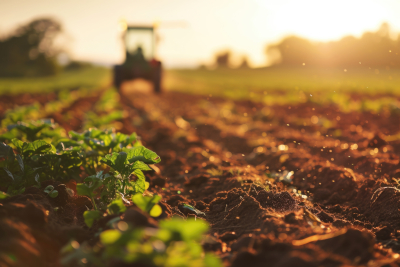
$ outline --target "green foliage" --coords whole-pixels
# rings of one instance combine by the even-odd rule
[[[122,119],[124,115],[123,111],[118,110],[114,110],[106,114],[100,115],[98,115],[94,112],[88,112],[85,116],[85,128],[90,128],[94,127],[99,128],[109,128],[112,122]]]
[[[64,253],[62,263],[69,266],[83,265],[81,260],[84,258],[91,264],[95,266],[105,266],[106,262],[122,262],[136,265],[178,267],[193,266],[216,267],[223,266],[219,259],[212,255],[204,252],[200,243],[203,235],[208,229],[208,225],[203,221],[173,219],[168,221],[161,221],[158,229],[147,230],[140,228],[134,228],[130,227],[124,222],[117,223],[115,229],[111,229],[104,231],[100,234],[100,241],[92,247],[85,243],[82,244],[77,248],[69,244],[63,249]]]
[[[127,158],[130,163],[138,161],[140,161],[147,164],[155,164],[160,162],[161,160],[159,156],[154,152],[148,149],[143,146],[139,146],[128,150],[125,150],[128,154]]]
[[[126,208],[121,198],[119,198],[114,200],[107,206],[107,210],[108,214],[112,215],[115,214],[117,215],[126,211]]]
[[[31,143],[29,143],[23,142],[17,139],[13,139],[12,142],[18,151],[24,158],[28,158],[34,155],[38,155],[48,153],[55,153],[56,149],[50,144],[45,141],[41,140],[37,140]]]
[[[151,164],[160,162],[159,156],[154,152],[142,146],[125,149],[124,148],[124,152],[120,152],[118,153],[114,152],[108,155],[101,159],[101,162],[107,165],[113,169],[116,173],[115,177],[119,178],[122,184],[122,188],[120,192],[124,195],[126,194],[143,193],[147,187],[147,183],[144,176],[143,171],[147,171],[152,169],[146,164]],[[131,180],[130,177],[132,173],[136,176],[136,180]]]
[[[0,186],[7,189],[7,193],[0,191],[0,200],[24,192],[25,188],[30,186],[41,187],[41,181],[52,179],[62,181],[73,178],[80,181],[83,173],[89,175],[82,182],[77,184],[77,194],[90,197],[95,210],[84,211],[83,217],[86,225],[91,228],[97,220],[101,219],[106,212],[110,215],[120,215],[128,209],[124,206],[125,196],[132,195],[132,200],[139,208],[157,218],[163,211],[157,203],[162,199],[157,195],[151,197],[141,195],[150,185],[145,180],[144,171],[152,170],[149,164],[159,163],[161,159],[156,153],[142,146],[136,134],[126,135],[109,130],[90,129],[81,134],[70,131],[70,137],[65,136],[51,121],[35,121],[27,123],[19,122],[28,116],[22,110],[20,114],[10,115],[7,120],[9,131],[0,137],[10,142],[11,146],[0,142]],[[143,264],[155,266],[193,266],[221,266],[220,260],[207,253],[205,255],[199,242],[203,233],[207,230],[207,225],[202,222],[182,221],[162,222],[159,229],[147,230],[140,228],[132,228],[118,216],[107,223],[107,227],[115,228],[99,233],[99,242],[92,247],[85,243],[80,246],[76,243],[67,245],[63,250],[64,255],[63,264],[71,264],[77,266],[83,263],[82,259],[95,266],[104,266],[112,261]],[[49,197],[56,198],[58,193],[54,186],[50,185],[42,189]]]
[[[84,183],[78,183],[76,188],[77,190],[77,194],[87,196],[92,200],[93,205],[95,208],[95,210],[97,210],[97,206],[95,200],[96,193],[95,192],[98,188],[102,186],[105,179],[106,179],[111,175],[107,174],[103,174],[103,170],[94,175],[90,176],[86,178],[85,177]]]
[[[83,215],[85,223],[88,227],[92,227],[93,223],[98,219],[101,218],[102,214],[100,211],[94,210],[88,210],[83,213]]]
[[[4,179],[0,180],[0,185],[8,188],[7,194],[8,193],[12,195],[21,193],[25,190],[25,186],[27,186],[35,184],[35,179],[37,176],[36,172],[38,168],[32,168],[31,166],[27,165],[23,157],[19,154],[15,154],[12,148],[4,143],[0,143],[0,158],[4,158],[4,160],[0,162],[0,176],[4,176]],[[32,149],[35,150],[35,148],[40,149],[36,147]]]
[[[4,119],[2,121],[2,126],[5,127],[12,124],[15,124],[22,121],[29,120],[37,120],[39,116],[39,113],[40,105],[37,103],[34,104],[25,106],[21,106],[11,110],[6,111],[4,115]]]
[[[0,201],[1,199],[5,199],[10,196],[4,192],[0,191]]]
[[[111,152],[119,152],[124,148],[129,146],[133,146],[138,144],[138,139],[136,133],[130,135],[126,135],[121,133],[115,133],[111,130],[107,130],[103,131],[95,128],[92,128],[80,134],[70,130],[69,134],[72,140],[80,142],[78,143],[84,146],[84,149],[89,150],[96,152],[100,155],[105,155]]]
[[[24,116],[24,114],[19,114],[14,118],[10,117],[5,119],[2,124],[9,131],[4,132],[0,135],[0,140],[6,141],[10,141],[15,138],[31,142],[38,140],[42,140],[51,142],[55,143],[62,138],[65,137],[65,131],[57,125],[50,119],[33,120],[27,123],[21,121],[27,118],[21,118],[18,116]],[[14,122],[17,118],[18,122]]]
[[[153,217],[157,217],[161,215],[162,211],[161,207],[157,204],[161,199],[161,196],[157,195],[151,196],[153,197],[148,196],[144,196],[141,194],[134,194],[136,195],[132,196],[132,201],[142,210],[148,213]]]
[[[27,123],[19,122],[16,124],[8,125],[7,127],[9,131],[15,128],[16,129],[20,131],[22,133],[26,135],[26,139],[31,142],[32,142],[41,138],[37,136],[39,132],[46,128],[54,127],[54,123],[50,120],[39,120],[39,121]]]
[[[47,194],[52,198],[54,198],[58,196],[58,191],[53,189],[55,188],[51,185],[50,185],[48,186],[44,189],[45,194],[46,193]]]

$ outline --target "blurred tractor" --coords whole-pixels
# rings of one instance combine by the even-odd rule
[[[161,91],[162,67],[161,62],[155,59],[155,47],[156,43],[155,36],[155,27],[151,26],[135,26],[133,25],[129,26],[125,24],[123,37],[125,46],[125,60],[123,64],[114,66],[114,85],[119,91],[123,82],[126,81],[141,78],[151,82],[153,84],[154,92],[159,94]]]

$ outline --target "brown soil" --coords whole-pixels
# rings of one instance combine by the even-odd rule
[[[400,192],[392,178],[400,179],[400,141],[390,137],[399,133],[400,112],[382,114],[362,113],[341,113],[336,106],[321,106],[311,103],[288,106],[269,106],[248,101],[233,102],[222,99],[169,92],[159,95],[135,92],[124,97],[124,108],[128,116],[122,120],[124,133],[137,132],[145,146],[157,152],[162,160],[155,172],[146,174],[151,183],[150,191],[162,195],[163,218],[174,216],[194,216],[179,209],[181,203],[189,203],[207,215],[203,219],[210,223],[210,232],[203,244],[204,249],[218,254],[227,266],[400,266]],[[82,213],[90,203],[89,199],[68,196],[63,185],[53,183],[61,193],[59,199],[51,199],[40,191],[30,188],[22,195],[10,198],[0,203],[0,235],[0,260],[8,259],[8,266],[15,266],[1,251],[23,258],[25,266],[58,266],[59,248],[73,237],[78,241],[95,240],[94,233],[113,217],[105,218],[89,229],[84,225]],[[156,227],[157,223],[132,205],[122,218],[138,226]],[[69,129],[79,130],[80,124],[68,124]],[[57,122],[66,127],[67,122],[61,117]],[[87,110],[89,104],[82,105],[82,109]],[[80,103],[74,109],[80,110]]]

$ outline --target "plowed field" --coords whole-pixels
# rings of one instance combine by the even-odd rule
[[[266,105],[258,102],[230,100],[172,92],[166,92],[160,95],[132,92],[125,95],[122,102],[125,117],[119,120],[120,131],[126,134],[136,132],[145,146],[158,154],[162,159],[155,171],[145,175],[151,184],[149,190],[162,196],[163,218],[175,216],[193,216],[180,208],[183,203],[190,204],[206,214],[196,220],[206,220],[210,225],[210,230],[203,242],[204,249],[218,255],[227,266],[400,266],[400,191],[396,180],[400,178],[400,109],[376,113],[355,111],[344,113],[335,105],[323,106],[310,102],[288,105]],[[23,253],[25,266],[58,266],[58,251],[73,235],[79,242],[94,239],[94,230],[84,227],[82,212],[92,204],[84,199],[66,197],[61,203],[55,203],[41,192],[31,188],[23,194],[3,200],[0,205],[0,217],[11,219],[1,220],[0,231],[0,250],[14,248],[15,253]],[[68,130],[80,131],[83,113],[91,109],[99,97],[89,96],[77,100],[58,114],[50,116],[59,124]],[[27,98],[20,96],[1,98],[2,106],[6,104],[8,108],[37,101],[42,104],[55,96],[38,95]],[[51,206],[66,207],[64,212],[45,217],[42,211]],[[67,120],[62,114],[68,111],[75,116]],[[142,224],[157,224],[153,219],[148,218]],[[59,185],[58,192],[64,191]],[[137,218],[131,220],[137,223]]]

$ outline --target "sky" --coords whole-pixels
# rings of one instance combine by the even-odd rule
[[[376,31],[383,22],[388,22],[394,32],[400,32],[400,0],[262,0],[99,0],[0,0],[0,36],[5,34],[35,18],[50,17],[58,19],[63,24],[64,34],[61,44],[70,54],[73,59],[109,64],[120,64],[124,57],[121,35],[118,25],[123,18],[130,24],[151,24],[157,21],[160,26],[157,31],[159,36],[159,42],[157,46],[157,55],[167,67],[194,67],[200,64],[211,64],[216,52],[231,49],[238,59],[247,54],[252,67],[265,66],[268,62],[265,52],[266,45],[279,42],[286,35],[296,35],[315,41],[325,41],[336,40],[346,35],[360,36],[364,31]]]

